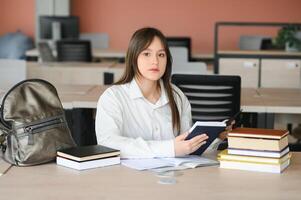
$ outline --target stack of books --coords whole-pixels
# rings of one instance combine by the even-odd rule
[[[118,164],[120,164],[120,151],[114,149],[99,145],[92,145],[90,146],[86,146],[74,147],[66,149],[60,150],[57,153],[57,164],[63,166],[79,170],[83,170],[100,167],[108,166]]]
[[[265,172],[280,173],[289,166],[291,154],[290,155],[288,144],[288,131],[286,130],[259,129],[255,128],[237,128],[228,133],[228,149],[225,150],[219,153],[218,159],[219,159],[221,168],[236,169],[255,171]]]

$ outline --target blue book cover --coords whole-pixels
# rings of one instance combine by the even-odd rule
[[[210,145],[219,135],[221,132],[225,130],[226,126],[227,126],[225,121],[221,122],[205,122],[197,121],[192,127],[189,131],[189,135],[184,139],[187,140],[188,140],[198,135],[205,134],[203,133],[207,134],[208,138],[206,141],[206,144],[202,145],[199,149],[192,153],[190,154],[197,155],[201,155]]]

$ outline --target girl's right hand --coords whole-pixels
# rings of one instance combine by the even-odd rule
[[[181,156],[187,155],[194,152],[195,151],[203,145],[205,144],[208,137],[206,134],[202,134],[192,138],[189,140],[185,140],[189,133],[187,132],[176,137],[174,143],[175,155],[176,157]]]

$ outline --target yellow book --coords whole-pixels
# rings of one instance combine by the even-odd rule
[[[280,173],[288,167],[290,163],[290,159],[287,159],[286,161],[281,164],[263,164],[248,162],[241,162],[235,161],[221,160],[220,163],[220,168],[229,169],[245,170],[250,171],[263,172],[276,173]]]
[[[228,154],[228,150],[224,150],[218,154],[218,160],[221,161],[226,161],[245,162],[251,163],[266,164],[270,164],[279,165],[290,159],[291,155],[292,154],[288,153],[280,158],[274,158],[262,157],[252,156],[234,155]]]

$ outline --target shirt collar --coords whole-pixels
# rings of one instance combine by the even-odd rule
[[[135,79],[133,79],[130,83],[129,88],[130,92],[130,96],[132,99],[143,98],[145,98],[144,97]],[[165,105],[169,102],[165,88],[162,80],[160,80],[161,95],[159,99],[155,105],[153,106],[158,107]]]
[[[135,79],[133,77],[133,79],[130,83],[129,87],[130,95],[131,98],[134,99],[143,97],[143,95]]]

